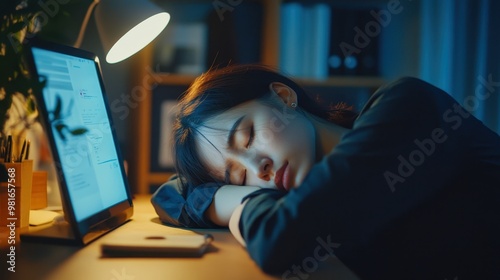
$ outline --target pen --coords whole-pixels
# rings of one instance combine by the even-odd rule
[[[24,153],[26,148],[26,138],[23,143],[23,144],[20,155],[19,156],[18,162],[22,162],[23,160]]]
[[[11,162],[12,156],[12,137],[13,136],[9,135],[7,141],[7,146],[6,151],[5,162]]]
[[[26,151],[25,160],[27,160],[29,156],[30,148],[30,140],[27,141]]]

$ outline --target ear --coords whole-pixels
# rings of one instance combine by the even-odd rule
[[[285,104],[293,109],[294,109],[298,106],[297,99],[297,95],[295,91],[293,89],[286,85],[282,83],[278,82],[272,82],[269,87],[272,93],[276,94]]]

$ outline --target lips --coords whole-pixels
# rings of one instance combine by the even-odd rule
[[[286,163],[279,169],[277,171],[275,174],[275,179],[274,177],[275,184],[277,188],[284,191],[288,191],[287,184],[285,184],[289,182],[286,182],[285,177],[287,176],[284,176],[288,166],[288,162],[284,162]]]

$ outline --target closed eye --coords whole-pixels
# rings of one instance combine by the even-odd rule
[[[244,171],[243,180],[241,185],[244,186],[246,185],[246,168]]]
[[[253,124],[250,128],[249,138],[248,142],[246,146],[247,149],[251,146],[254,140],[255,133]]]
[[[249,137],[248,144],[247,142],[246,148],[248,149],[252,144],[254,140],[255,136],[254,126],[252,125],[250,128]],[[247,171],[245,168],[244,172],[242,184],[244,187],[246,184],[246,177]]]

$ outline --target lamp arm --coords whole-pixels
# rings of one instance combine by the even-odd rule
[[[92,0],[94,1],[90,4],[83,21],[78,35],[77,39],[74,44],[75,49],[76,48],[78,48],[81,46],[85,33],[89,20],[95,7],[99,2],[100,4],[100,0]]]

